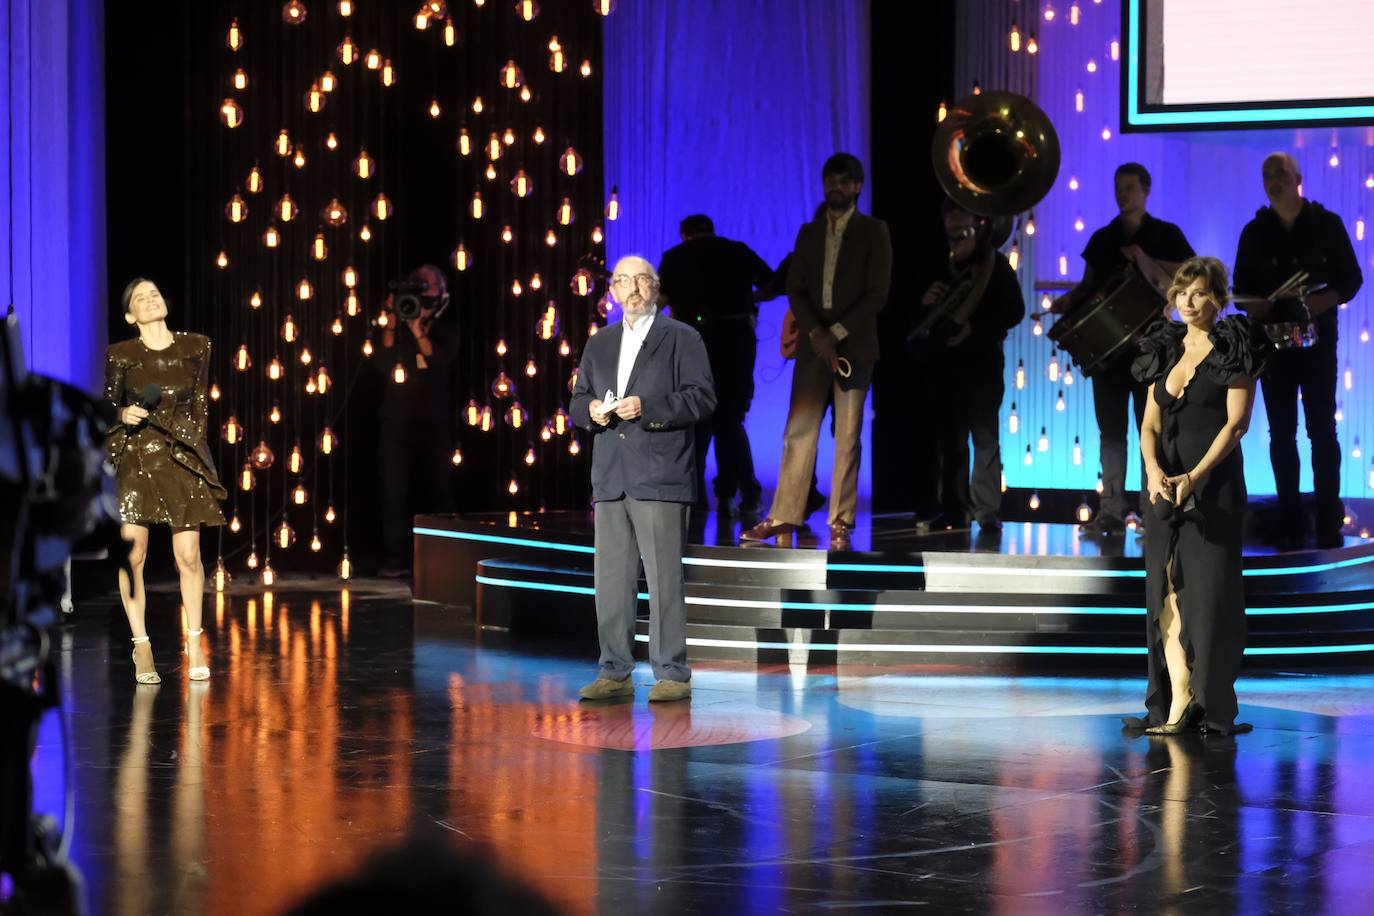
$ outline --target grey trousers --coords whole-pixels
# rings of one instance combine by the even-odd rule
[[[828,523],[843,522],[852,526],[856,520],[858,481],[860,465],[860,438],[867,387],[843,390],[834,372],[818,358],[798,358],[793,374],[788,417],[783,438],[783,450],[777,486],[768,517],[778,522],[800,525],[805,521],[805,508],[810,482],[815,471],[817,446],[822,422],[833,392],[834,414],[834,459]]]
[[[656,680],[690,681],[691,673],[687,663],[684,588],[682,559],[686,545],[690,506],[680,503],[623,498],[595,502],[595,599],[600,647],[600,676],[619,681],[631,676],[636,662],[633,653],[640,563],[642,559],[650,597],[649,654]]]

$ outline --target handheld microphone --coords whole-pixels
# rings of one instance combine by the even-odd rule
[[[158,406],[162,398],[162,390],[160,385],[154,383],[146,386],[138,400],[137,405],[150,412]]]

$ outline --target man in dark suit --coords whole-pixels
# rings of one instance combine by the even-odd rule
[[[650,595],[650,658],[656,679],[649,701],[681,700],[690,697],[690,670],[687,664],[683,564],[690,507],[697,497],[694,425],[710,417],[717,403],[708,356],[700,335],[688,326],[656,312],[660,278],[646,260],[633,256],[620,259],[612,273],[611,292],[624,311],[624,319],[587,340],[570,405],[573,423],[593,433],[592,494],[595,506],[595,583],[601,668],[597,679],[580,690],[581,699],[596,700],[633,695],[634,644],[639,568],[642,557]]]
[[[696,427],[698,508],[706,508],[705,467],[707,448],[715,438],[717,474],[714,482],[718,510],[724,517],[737,490],[742,514],[756,513],[762,491],[756,476],[745,421],[754,393],[754,372],[757,349],[755,330],[757,319],[756,288],[762,289],[774,276],[770,266],[745,243],[717,236],[713,222],[703,214],[687,216],[680,224],[681,243],[665,252],[659,266],[663,304],[671,305],[674,316],[699,331],[706,345],[719,402],[713,416]]]
[[[861,162],[849,153],[837,153],[826,162],[821,173],[827,206],[823,215],[799,229],[788,273],[788,297],[801,339],[797,350],[778,486],[768,518],[740,536],[750,542],[793,533],[803,522],[809,482],[814,469],[819,428],[830,396],[834,396],[835,452],[829,518],[831,548],[846,549],[856,516],[862,410],[878,355],[877,314],[887,300],[893,258],[887,224],[858,212],[855,206],[865,178]]]

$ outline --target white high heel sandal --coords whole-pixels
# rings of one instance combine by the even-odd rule
[[[142,673],[135,672],[135,676],[137,684],[153,685],[160,684],[161,680],[160,676],[155,670]],[[149,643],[149,637],[145,636],[143,637],[132,637],[131,641],[135,646],[145,643]],[[131,655],[136,667],[137,665],[137,655],[136,651]]]
[[[210,679],[210,669],[206,666],[196,666],[189,668],[188,678],[193,681],[202,681]],[[203,632],[203,628],[187,632],[188,640],[185,650],[189,660],[189,641],[199,637]]]

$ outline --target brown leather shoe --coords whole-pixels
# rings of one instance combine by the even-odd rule
[[[850,548],[853,525],[842,521],[835,521],[830,526],[830,550],[846,550]]]
[[[691,690],[690,682],[667,680],[658,680],[648,694],[648,701],[653,702],[663,702],[676,701],[690,698]]]
[[[742,541],[762,541],[778,536],[790,534],[796,531],[798,526],[787,523],[778,522],[772,519],[766,519],[753,527],[741,533],[740,537]]]

